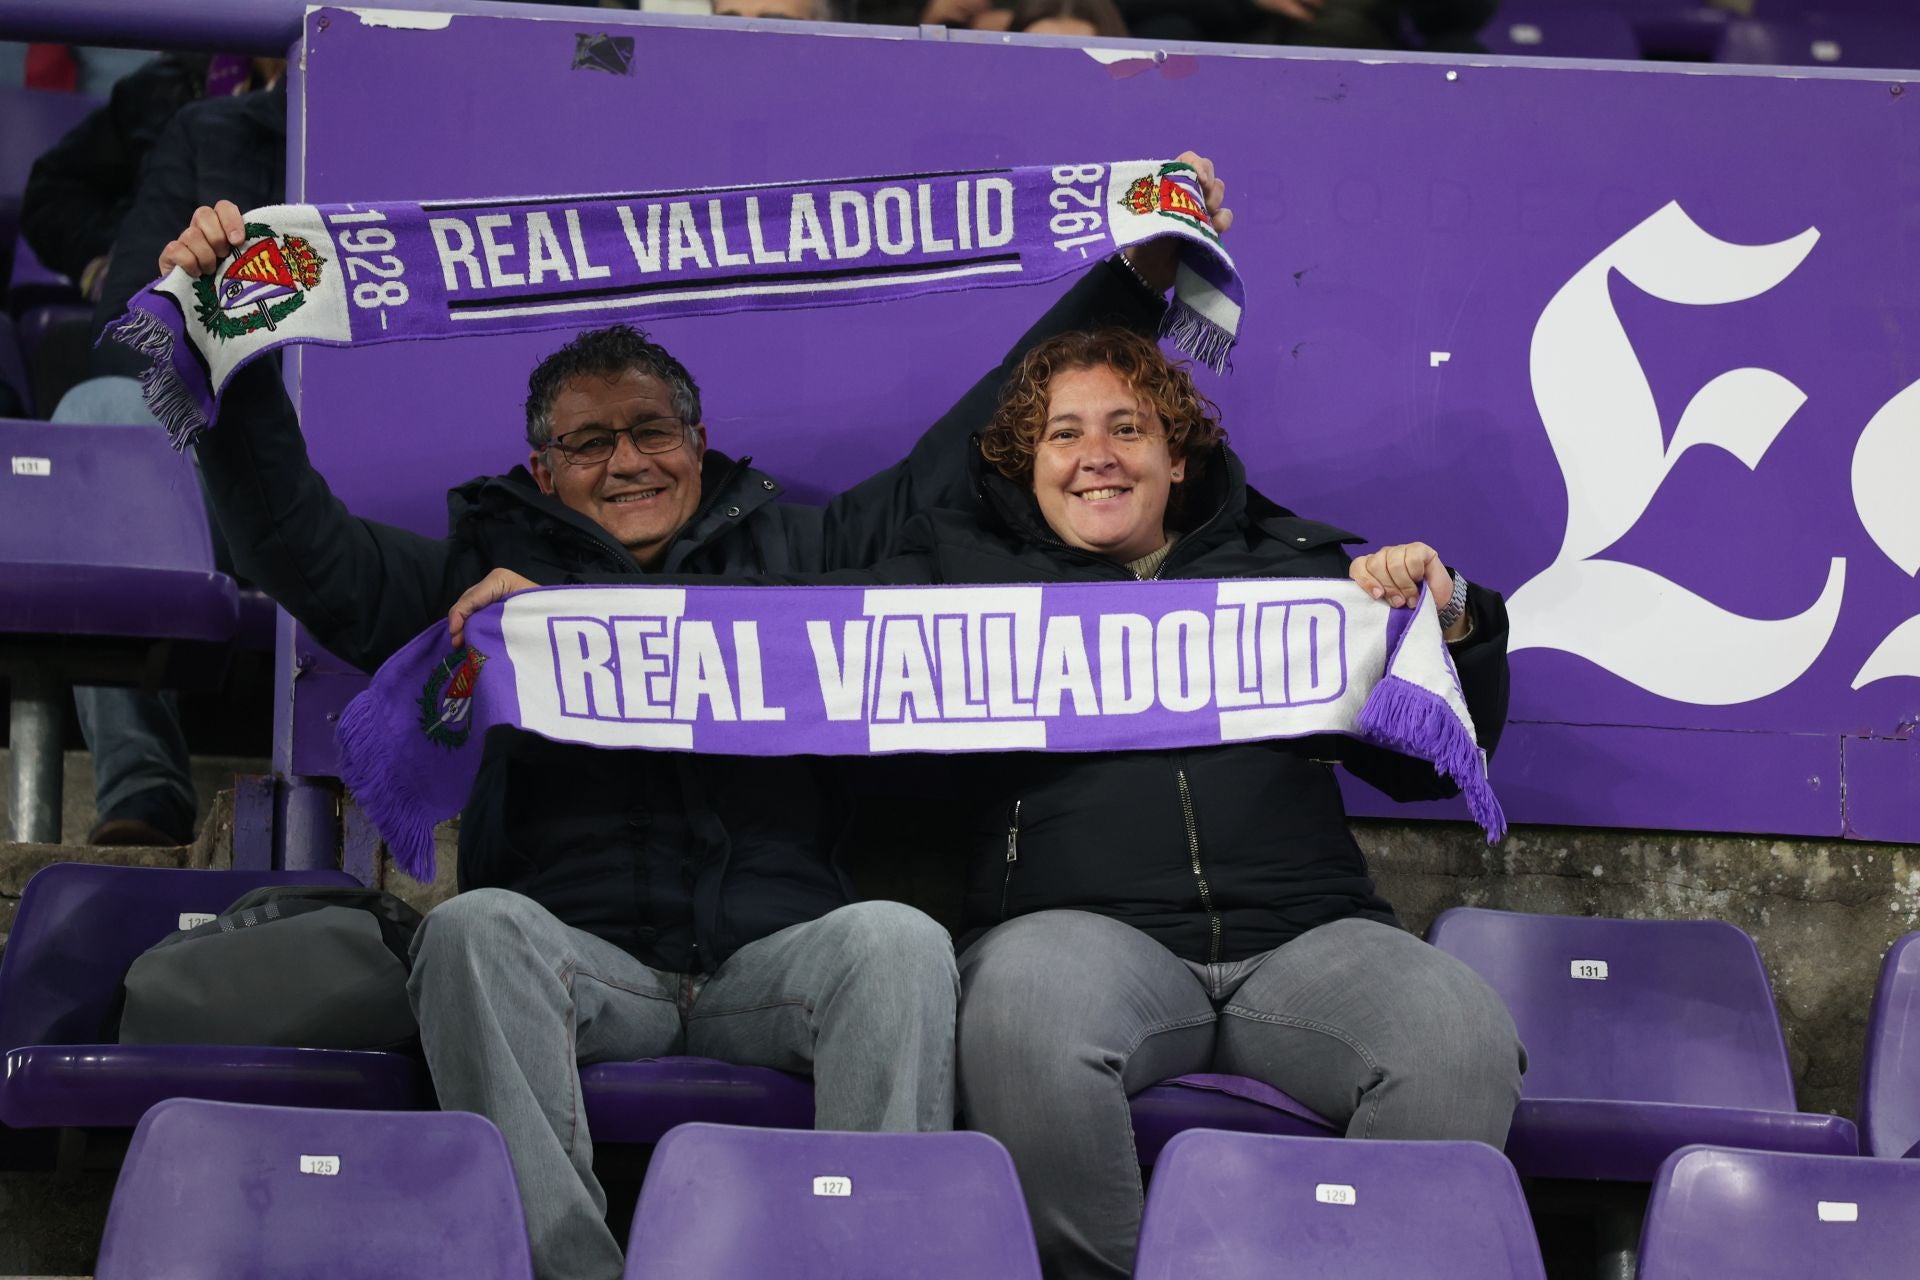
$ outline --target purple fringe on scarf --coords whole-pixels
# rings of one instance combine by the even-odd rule
[[[342,781],[384,839],[396,867],[415,880],[428,885],[435,879],[436,852],[431,815],[437,808],[402,762],[399,746],[417,736],[419,727],[411,722],[417,710],[410,704],[392,702],[377,695],[373,686],[355,695],[343,712],[336,730]]]
[[[150,363],[139,376],[145,402],[168,432],[171,445],[180,451],[213,421],[214,399],[207,391],[206,374],[196,366],[172,299],[156,292],[143,292],[135,297],[124,316],[105,327],[98,342],[110,337],[146,357]]]
[[[1436,770],[1459,785],[1475,821],[1485,829],[1489,844],[1497,844],[1506,834],[1506,819],[1489,781],[1485,755],[1449,704],[1435,693],[1401,677],[1386,674],[1368,697],[1356,725],[1369,741],[1433,763]]]
[[[1162,322],[1160,336],[1215,373],[1223,375],[1231,371],[1230,354],[1237,340],[1234,334],[1228,332],[1176,298],[1169,308]]]

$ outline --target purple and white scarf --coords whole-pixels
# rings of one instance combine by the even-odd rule
[[[1191,747],[1329,733],[1349,735],[1426,760],[1461,786],[1474,819],[1497,841],[1506,827],[1432,602],[1424,592],[1415,610],[1392,610],[1346,579],[1242,579],[1214,581],[922,587],[562,587],[525,591],[472,616],[458,650],[437,625],[389,659],[341,717],[341,775],[408,875],[430,881],[434,865],[433,825],[464,806],[489,727],[506,724],[567,744],[744,755],[872,755],[902,752],[1097,751]]]
[[[194,279],[178,268],[141,292],[108,333],[152,360],[142,379],[147,402],[181,448],[216,417],[220,393],[237,367],[292,341],[344,345],[563,328],[738,310],[832,305],[1056,279],[1124,247],[1169,235],[1182,241],[1181,265],[1163,336],[1216,371],[1223,370],[1238,331],[1245,292],[1208,218],[1195,171],[1177,162],[1135,161],[717,188],[697,191],[482,201],[271,206],[246,213],[246,240],[214,275]]]

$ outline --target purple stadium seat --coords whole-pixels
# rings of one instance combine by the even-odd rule
[[[27,317],[43,308],[56,307],[58,316],[64,319],[77,311],[81,318],[91,317],[92,304],[85,302],[73,281],[43,265],[23,237],[14,246],[11,271],[7,288],[7,311],[23,320],[23,332],[28,328]],[[28,342],[22,345],[30,355],[36,343]],[[41,330],[51,326],[50,322],[40,321]]]
[[[233,635],[237,617],[236,589],[231,579],[215,570],[204,508],[190,459],[171,450],[164,433],[150,426],[53,427],[45,422],[0,421],[0,451],[12,464],[0,480],[5,535],[0,549],[0,632],[172,639],[225,642]]]
[[[531,1272],[527,1233],[512,1167],[498,1129],[477,1114],[320,1111],[179,1099],[158,1104],[141,1120],[119,1175],[97,1263],[97,1280],[222,1280],[244,1276],[317,1277],[338,1280],[401,1276],[416,1280],[528,1280]]]
[[[1179,1133],[1193,1129],[1213,1129],[1258,1134],[1321,1138],[1341,1136],[1341,1129],[1271,1085],[1244,1077],[1221,1074],[1193,1074],[1158,1083],[1130,1098],[1137,1159],[1143,1167],[1154,1165],[1164,1147]]]
[[[626,1276],[702,1280],[778,1275],[783,1280],[977,1280],[1038,1280],[1040,1273],[1031,1227],[1013,1165],[1005,1149],[987,1135],[962,1131],[926,1134],[818,1132],[689,1124],[670,1131],[654,1151],[628,1238]]]
[[[280,883],[356,884],[345,872],[256,872],[152,869],[64,863],[43,868],[26,885],[0,967],[0,1048],[5,1050],[4,1078],[0,1078],[0,1121],[17,1128],[68,1127],[131,1127],[150,1107],[167,1098],[182,1097],[326,1108],[409,1109],[422,1101],[421,1070],[411,1058],[387,1053],[244,1046],[101,1044],[103,1026],[128,967],[139,953],[180,926],[182,915],[218,913],[251,888]]]
[[[1920,931],[1896,940],[1883,963],[1868,1028],[1861,1092],[1860,1117],[1864,1151],[1870,1156],[1920,1158]]]
[[[672,1128],[692,1121],[789,1129],[812,1129],[814,1121],[814,1096],[810,1080],[768,1068],[741,1066],[696,1057],[669,1057],[628,1062],[595,1064],[581,1070],[582,1095],[592,1135],[597,1142],[656,1143]]]
[[[1195,1129],[1169,1142],[1148,1193],[1135,1272],[1136,1280],[1261,1280],[1284,1275],[1289,1280],[1364,1280],[1417,1276],[1424,1280],[1544,1280],[1542,1258],[1513,1166],[1490,1147],[1474,1142],[1327,1141]]]
[[[1920,69],[1920,11],[1908,8],[1898,13],[1812,13],[1796,17],[1740,19],[1731,22],[1717,62],[1748,65],[1821,66],[1878,69]]]
[[[1766,973],[1751,937],[1724,922],[1592,919],[1455,908],[1439,915],[1429,939],[1479,972],[1507,1002],[1528,1051],[1529,1066],[1506,1151],[1523,1176],[1647,1182],[1672,1151],[1694,1142],[1826,1154],[1856,1154],[1856,1128],[1843,1117],[1798,1113],[1784,1041]]]
[[[0,674],[10,682],[15,839],[50,843],[59,840],[60,732],[69,684],[146,683],[163,687],[211,682],[222,669],[239,624],[236,584],[214,566],[205,510],[190,460],[170,450],[164,433],[149,427],[51,427],[45,422],[0,421],[0,453],[10,464],[0,475]]]
[[[1658,1172],[1643,1231],[1638,1280],[1690,1280],[1726,1277],[1741,1280],[1806,1280],[1810,1277],[1889,1277],[1914,1275],[1920,1255],[1920,1163],[1692,1146],[1675,1153]]]
[[[1480,33],[1490,53],[1519,56],[1635,60],[1642,55],[1631,18],[1625,13],[1605,7],[1573,7],[1550,0],[1505,0],[1496,16]]]

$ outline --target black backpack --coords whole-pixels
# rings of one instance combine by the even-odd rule
[[[108,1034],[127,1044],[214,1044],[406,1051],[417,1046],[417,1028],[406,993],[410,945],[423,920],[418,911],[389,893],[357,887],[278,885],[250,891],[213,919],[169,935],[135,959],[125,979],[116,1025]]]

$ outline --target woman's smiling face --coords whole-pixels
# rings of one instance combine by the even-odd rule
[[[1158,550],[1166,541],[1165,524],[1171,486],[1184,480],[1184,462],[1172,458],[1164,427],[1155,411],[1108,365],[1058,372],[1049,383],[1047,416],[1033,460],[1033,492],[1047,524],[1066,544],[1123,564]]]

